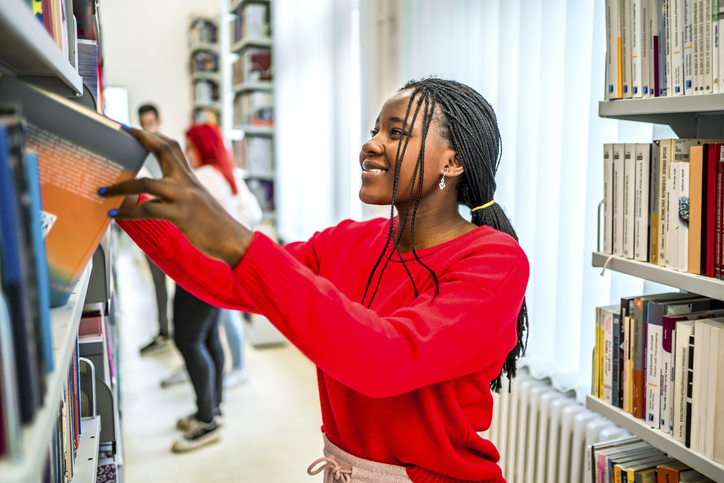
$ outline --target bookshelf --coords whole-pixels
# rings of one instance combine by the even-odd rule
[[[266,136],[270,137],[274,135],[274,131],[272,127],[257,126],[247,125],[240,125],[235,127],[235,129],[243,132],[247,135]]]
[[[272,44],[271,38],[258,38],[254,39],[243,39],[231,45],[230,50],[232,52],[239,52],[247,48],[254,47],[262,47],[271,48]]]
[[[23,459],[19,462],[3,461],[0,465],[0,481],[7,483],[41,481],[44,463],[48,455],[47,448],[50,444],[62,390],[68,371],[89,283],[92,266],[92,262],[87,265],[66,306],[52,309],[51,315],[53,334],[54,358],[56,365],[55,371],[45,376],[47,389],[43,403],[32,423],[23,427],[22,434]]]
[[[222,94],[221,61],[221,53],[219,45],[220,32],[218,19],[202,15],[198,15],[191,18],[189,25],[189,66],[192,106],[191,120],[193,124],[209,122],[221,124],[222,107],[221,98]]]
[[[687,465],[705,475],[714,481],[724,482],[724,466],[698,453],[692,451],[683,444],[675,440],[668,434],[648,426],[644,420],[636,418],[620,409],[604,402],[588,394],[586,402],[586,406],[616,424]]]
[[[83,85],[81,77],[35,17],[24,0],[5,0],[0,3],[0,72],[20,77],[49,91],[68,97],[80,95],[83,93]]]
[[[256,81],[249,81],[238,84],[232,85],[232,90],[237,94],[244,92],[258,91],[271,92],[273,91],[273,87],[272,82]]]

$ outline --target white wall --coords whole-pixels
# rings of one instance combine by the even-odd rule
[[[105,64],[104,69],[105,85],[126,87],[128,91],[132,125],[138,126],[137,109],[141,105],[150,101],[159,107],[162,120],[162,133],[183,143],[183,133],[190,123],[191,115],[191,90],[189,74],[189,58],[187,32],[192,14],[202,14],[219,18],[222,0],[103,0],[100,7],[102,35]]]

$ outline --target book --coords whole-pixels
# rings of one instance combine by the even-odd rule
[[[683,272],[688,272],[689,232],[689,213],[690,209],[689,198],[689,194],[690,184],[689,179],[690,163],[681,161],[677,179],[677,185],[674,190],[677,196],[674,202],[674,206],[675,210],[673,218],[676,223],[676,236],[678,245],[677,270]]]
[[[622,390],[621,389],[622,399],[619,406],[626,412],[629,412],[629,406],[628,402],[629,394],[629,373],[628,369],[629,365],[630,345],[630,319],[633,317],[625,316],[622,319],[622,323],[624,335],[623,340],[623,364],[620,365],[621,382]]]
[[[27,148],[38,154],[41,190],[44,204],[44,217],[47,222],[45,238],[52,306],[65,306],[72,289],[94,252],[97,245],[110,222],[108,211],[119,206],[123,199],[102,199],[97,194],[98,188],[134,178],[149,153],[132,136],[121,130],[119,124],[63,98],[38,90],[10,76],[2,76],[0,80],[0,102],[21,102],[26,121],[25,130]]]
[[[620,310],[613,313],[612,325],[611,368],[611,404],[617,407],[621,407],[620,402],[621,387],[620,383],[621,379],[621,357],[620,353],[621,345],[621,340],[620,336],[622,324],[622,315]]]
[[[632,436],[633,437],[622,438],[610,441],[604,441],[590,444],[586,446],[585,455],[585,469],[584,471],[585,483],[593,483],[596,481],[596,477],[598,465],[597,451],[611,448],[622,445],[631,444],[635,442],[641,442],[640,438]]]
[[[718,350],[715,361],[713,356],[710,360],[717,368],[717,376],[715,382],[715,388],[713,389],[715,402],[713,409],[713,448],[712,459],[719,463],[724,463],[724,330],[719,323],[712,338],[718,338]]]
[[[716,232],[715,227],[716,223],[717,189],[717,171],[719,164],[720,153],[722,145],[717,143],[708,144],[707,155],[705,159],[706,167],[704,173],[703,196],[702,196],[705,214],[702,215],[705,220],[702,224],[702,230],[706,232],[705,241],[702,243],[705,248],[705,260],[704,275],[711,277],[715,277]]]
[[[596,306],[595,327],[595,341],[593,361],[593,393],[595,397],[602,399],[602,394],[601,383],[602,379],[600,376],[600,365],[599,360],[602,353],[601,334],[601,308]]]
[[[641,40],[640,38],[641,46],[640,52],[641,58],[641,77],[642,97],[645,98],[651,97],[651,92],[650,87],[652,83],[650,79],[651,65],[650,67],[651,49],[650,44],[652,40],[650,29],[651,29],[651,23],[650,19],[651,15],[652,4],[651,0],[634,0],[640,9]]]
[[[723,349],[719,345],[720,333],[724,328],[724,318],[704,319],[706,329],[704,333],[706,339],[705,343],[706,347],[702,356],[708,359],[702,359],[702,366],[708,366],[708,380],[702,380],[702,387],[706,387],[706,399],[703,390],[701,399],[703,414],[700,411],[700,416],[704,416],[700,424],[700,444],[702,428],[704,431],[704,448],[699,447],[699,452],[708,458],[714,459],[714,449],[717,403],[717,385],[719,368],[718,364],[719,356],[719,352]],[[719,425],[723,429],[724,425]]]
[[[703,5],[703,0],[691,0],[692,8],[692,79],[694,94],[696,95],[700,94],[700,85],[702,84],[702,80],[700,77],[700,53],[702,46],[700,42],[701,36],[700,30],[701,24],[701,9]]]
[[[668,463],[657,466],[657,480],[663,483],[679,483],[679,479],[682,472],[690,469],[690,467],[679,461]]]
[[[720,93],[719,78],[719,0],[712,0],[712,48],[711,52],[712,61],[711,59],[712,79],[712,93]]]
[[[672,96],[679,96],[684,95],[684,73],[683,42],[684,38],[683,29],[683,22],[684,18],[683,11],[683,0],[670,0],[671,11],[669,15],[670,48],[670,64],[671,62],[670,75],[671,81],[670,92]]]
[[[604,144],[604,202],[603,249],[604,253],[613,254],[613,234],[612,236],[613,225],[613,144]]]
[[[670,165],[673,159],[672,152],[672,139],[659,140],[660,151],[658,179],[659,185],[659,220],[658,257],[658,266],[667,266],[667,255],[666,251],[667,237],[667,201],[668,185]]]
[[[719,9],[718,22],[718,62],[719,70],[718,74],[719,80],[719,92],[723,92],[722,83],[724,82],[722,74],[724,71],[724,49],[721,48],[721,38],[724,26],[724,3],[722,0],[718,0]]]
[[[706,325],[704,320],[699,320],[695,322],[694,332],[693,365],[693,383],[691,400],[691,415],[690,446],[692,450],[703,453],[704,449],[703,444],[705,430],[703,432],[701,426],[701,421],[705,419],[702,409],[701,401],[706,399],[705,385],[701,382],[708,380],[708,368],[704,362],[708,358],[704,355],[706,336],[705,331]]]
[[[642,5],[647,0],[631,0],[631,36],[632,72],[631,76],[632,82],[632,95],[635,99],[643,97],[644,93],[643,66],[644,64],[643,43],[643,37],[644,23]]]
[[[667,22],[667,0],[658,0],[658,70],[658,77],[659,83],[657,91],[660,98],[668,95],[667,60],[668,53],[667,46],[668,41],[667,37],[668,33]]]
[[[635,180],[636,172],[636,161],[635,157],[636,149],[636,144],[624,144],[624,171],[623,186],[624,196],[623,207],[623,256],[630,259],[634,259],[634,254],[635,238],[634,234],[635,226],[635,192],[636,184]]]
[[[693,331],[689,337],[689,347],[687,364],[686,401],[685,446],[693,450],[692,441],[693,436],[698,442],[698,426],[692,422],[698,421],[693,418],[693,403],[694,381],[694,371],[696,355],[695,352],[695,338],[696,324],[694,324]],[[697,431],[694,430],[694,426],[697,426]]]
[[[690,171],[688,188],[690,193],[689,200],[688,239],[687,244],[689,249],[686,253],[687,261],[687,270],[689,273],[700,274],[701,270],[702,236],[703,181],[704,171],[704,146],[691,146],[689,167]]]
[[[678,197],[678,177],[681,163],[673,161],[670,165],[670,176],[667,182],[667,199],[666,204],[667,208],[666,229],[666,267],[670,269],[678,269],[678,234],[677,230],[678,224],[678,211],[676,208],[676,201]]]
[[[650,243],[649,238],[650,233],[649,210],[650,202],[649,198],[650,176],[650,163],[651,144],[635,144],[635,174],[634,231],[634,259],[642,261],[649,261],[649,255],[648,251]]]
[[[704,0],[703,19],[704,44],[703,59],[704,63],[703,78],[704,94],[712,93],[712,81],[713,83],[712,68],[713,41],[712,28],[713,24],[712,19],[712,0]]]
[[[683,320],[676,323],[675,345],[675,370],[673,420],[673,427],[672,434],[674,438],[682,443],[686,443],[686,435],[688,424],[687,419],[688,407],[686,401],[688,382],[689,339],[693,334],[695,321],[691,320]]]
[[[613,404],[614,367],[617,369],[617,364],[614,366],[614,324],[618,324],[615,320],[616,315],[620,317],[620,308],[616,306],[605,307],[602,311],[603,339],[603,400],[609,404]]]
[[[684,95],[694,95],[693,86],[693,11],[692,9],[694,0],[683,0],[683,42],[684,74]]]
[[[625,183],[624,144],[618,143],[613,145],[613,253],[619,256],[623,256],[624,252],[624,229],[625,221],[624,222]]]
[[[651,41],[650,48],[650,58],[649,62],[650,68],[650,80],[652,83],[652,88],[651,97],[660,97],[660,49],[660,32],[659,30],[662,6],[662,0],[650,0],[651,4],[651,18],[650,22],[651,32],[650,37]]]
[[[724,251],[722,244],[722,217],[724,189],[724,156],[720,156],[716,163],[715,194],[715,198],[714,241],[713,277],[721,279],[721,258]],[[722,154],[724,154],[724,148],[722,148]]]
[[[659,257],[659,229],[660,225],[659,200],[660,195],[659,180],[660,163],[659,159],[659,141],[654,141],[651,146],[650,186],[650,242],[649,256],[651,264],[658,265]]]

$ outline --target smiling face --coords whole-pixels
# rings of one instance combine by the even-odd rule
[[[364,203],[378,205],[389,205],[392,201],[396,160],[399,145],[404,143],[406,132],[411,134],[401,165],[395,204],[399,206],[406,205],[410,197],[415,167],[422,143],[424,102],[421,107],[414,124],[410,130],[409,124],[420,96],[415,98],[411,107],[407,126],[403,124],[411,94],[410,90],[399,92],[388,100],[383,107],[372,131],[372,138],[363,145],[360,155],[360,163],[362,170],[362,184],[359,197]],[[434,116],[425,140],[423,189],[421,201],[441,194],[438,185],[445,170],[446,176],[446,184],[458,175],[452,167],[459,164],[455,158],[455,152],[450,145],[440,134],[438,115]],[[413,201],[417,198],[419,186],[419,171],[415,178]]]

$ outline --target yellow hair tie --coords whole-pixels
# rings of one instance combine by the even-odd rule
[[[471,208],[471,213],[476,211],[477,210],[483,209],[493,205],[495,202],[495,200],[491,200],[491,201],[485,204],[472,209]]]

